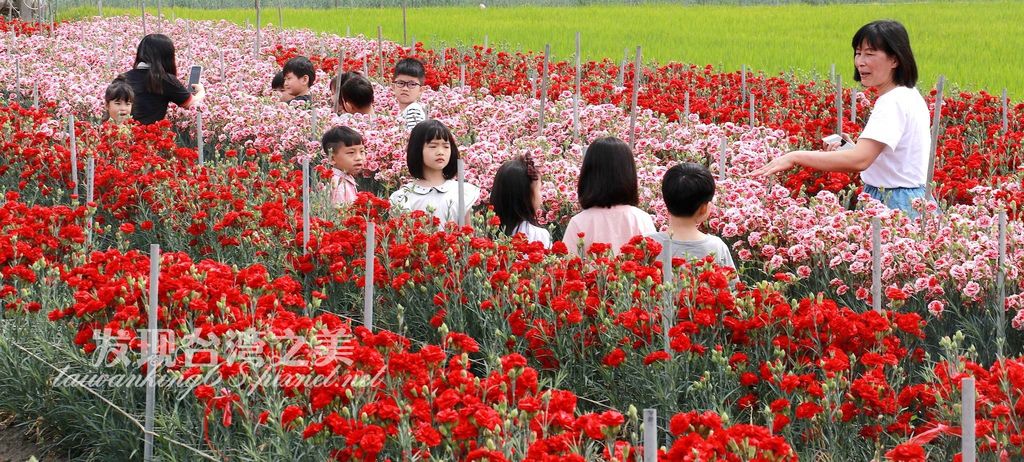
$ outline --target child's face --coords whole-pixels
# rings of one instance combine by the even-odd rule
[[[309,80],[308,76],[297,77],[293,73],[289,72],[284,74],[284,89],[285,93],[293,97],[299,96],[305,93],[309,90],[308,84]]]
[[[363,170],[365,157],[364,148],[362,144],[350,146],[342,146],[336,149],[332,156],[333,166],[351,175],[355,175]]]
[[[392,84],[397,101],[403,105],[407,105],[417,101],[420,99],[423,89],[422,83],[418,78],[400,74],[395,76]]]
[[[118,124],[122,123],[131,116],[132,102],[121,100],[115,100],[107,102],[106,107],[107,112],[109,115],[111,120]]]
[[[443,171],[450,161],[451,155],[451,146],[449,142],[441,139],[436,139],[427,142],[424,146],[423,153],[423,160],[425,169]]]

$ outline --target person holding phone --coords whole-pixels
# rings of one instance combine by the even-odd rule
[[[168,105],[172,102],[181,107],[187,108],[200,103],[205,97],[205,91],[202,84],[189,82],[191,88],[187,88],[178,80],[174,45],[170,38],[162,34],[149,34],[142,39],[138,46],[133,69],[124,74],[128,83],[134,91],[135,99],[132,109],[132,118],[145,126],[166,118]],[[198,72],[195,76],[198,82]]]
[[[766,176],[800,166],[829,171],[859,172],[864,185],[864,192],[891,208],[901,210],[916,218],[921,212],[913,208],[913,199],[925,198],[928,178],[929,150],[931,143],[929,109],[923,97],[915,87],[918,77],[918,72],[907,32],[903,25],[896,21],[882,20],[870,23],[860,28],[852,39],[855,69],[854,79],[867,87],[874,87],[879,95],[865,127],[856,143],[843,135],[843,140],[830,139],[824,151],[792,151],[751,172],[749,176]],[[840,146],[847,143],[853,143],[851,147]]]

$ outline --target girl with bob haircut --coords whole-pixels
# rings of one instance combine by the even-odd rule
[[[467,182],[463,184],[463,209],[458,211],[458,182],[455,178],[459,156],[456,139],[444,124],[436,120],[427,120],[417,124],[412,130],[407,148],[407,166],[411,175],[414,179],[401,187],[390,196],[391,207],[411,211],[419,210],[431,214],[443,221],[456,221],[459,216],[465,216],[465,223],[470,223],[470,209],[480,197],[480,188]]]
[[[175,58],[175,48],[170,38],[162,34],[149,34],[142,39],[138,46],[132,70],[128,71],[125,76],[135,95],[135,101],[132,110],[132,117],[144,126],[166,118],[168,105],[172,102],[181,107],[187,108],[199,103],[206,97],[203,85],[199,84],[192,85],[195,95],[177,79],[177,68]]]
[[[570,252],[577,253],[582,242],[584,254],[594,243],[609,243],[615,253],[634,236],[655,233],[654,222],[648,213],[636,207],[639,203],[638,184],[634,156],[629,146],[617,138],[607,137],[595,140],[588,148],[584,156],[577,188],[578,198],[583,210],[571,218],[565,232],[563,240]]]
[[[499,220],[502,233],[509,236],[523,233],[529,242],[540,242],[548,249],[551,245],[551,234],[537,223],[537,211],[541,205],[540,177],[531,158],[526,155],[504,162],[497,171],[490,194],[490,200],[495,213]]]
[[[856,143],[844,135],[841,143],[828,144],[824,151],[793,151],[773,160],[764,166],[752,172],[750,176],[766,176],[800,166],[828,171],[859,172],[864,185],[864,192],[890,208],[902,210],[914,219],[921,213],[913,207],[913,199],[926,198],[930,142],[930,119],[927,104],[915,86],[918,78],[918,71],[906,29],[898,21],[882,20],[866,24],[857,31],[852,40],[854,63],[854,79],[866,87],[875,88],[879,95],[865,127]]]
[[[134,99],[134,92],[128,83],[124,74],[120,74],[106,89],[104,95],[104,113],[102,122],[111,121],[116,124],[120,124],[130,118]]]

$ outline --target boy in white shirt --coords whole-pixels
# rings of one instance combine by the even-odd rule
[[[422,62],[413,58],[404,58],[396,63],[393,72],[393,79],[392,84],[396,99],[399,104],[399,116],[405,124],[406,129],[410,131],[419,123],[427,119],[427,115],[423,106],[419,101],[422,94],[425,77],[425,68]]]

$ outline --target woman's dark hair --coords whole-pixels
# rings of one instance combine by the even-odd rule
[[[670,215],[678,217],[692,217],[700,207],[713,199],[715,191],[715,180],[709,169],[702,165],[690,162],[685,162],[669,168],[663,176],[662,189],[663,198]]]
[[[149,76],[146,82],[146,88],[150,93],[163,94],[165,81],[170,78],[177,79],[177,71],[175,57],[175,48],[171,39],[164,34],[149,34],[144,37],[138,45],[133,68],[138,68],[139,64],[144,62],[149,65]]]
[[[490,195],[490,200],[495,212],[501,223],[501,231],[507,235],[512,235],[515,229],[524,221],[537,226],[536,211],[533,202],[532,182],[540,180],[531,160],[522,156],[502,163],[496,173]]]
[[[577,191],[580,204],[583,209],[594,207],[611,207],[617,205],[630,205],[635,206],[639,204],[638,183],[634,156],[629,146],[617,137],[598,138],[587,148],[583,161],[578,182]]]
[[[112,101],[121,101],[134,102],[134,92],[128,83],[125,74],[120,74],[109,84],[105,91],[104,98],[105,103],[108,103]]]
[[[407,149],[407,166],[412,176],[418,179],[424,179],[424,163],[423,152],[425,145],[431,141],[440,140],[449,142],[451,147],[451,154],[448,163],[442,171],[443,177],[447,180],[455,177],[457,173],[459,154],[456,140],[448,128],[438,120],[430,119],[419,123],[412,129]]]
[[[857,31],[852,40],[852,46],[855,53],[857,49],[866,43],[876,50],[882,51],[896,59],[897,65],[893,73],[893,82],[898,85],[912,88],[916,85],[918,78],[918,71],[915,59],[910,44],[908,32],[901,23],[891,20],[878,20],[863,26]],[[861,77],[855,65],[854,74],[854,80],[860,83]]]
[[[338,149],[342,147],[347,147],[364,144],[362,135],[352,128],[345,126],[335,126],[322,135],[321,144],[323,149],[327,155],[332,155]]]

